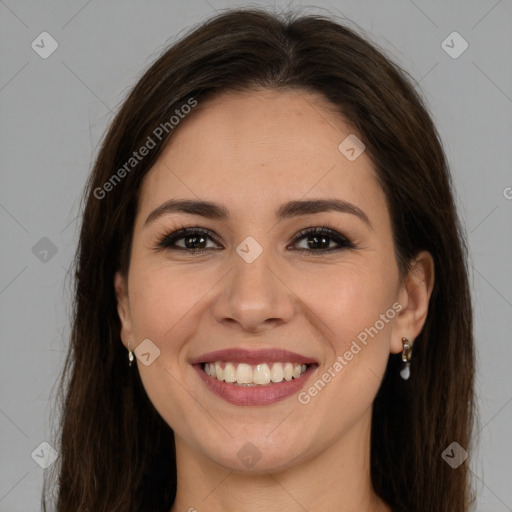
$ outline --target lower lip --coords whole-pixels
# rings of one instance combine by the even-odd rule
[[[298,392],[303,387],[310,376],[314,372],[318,366],[317,364],[308,365],[306,372],[299,377],[290,381],[284,380],[278,383],[268,385],[248,386],[240,386],[215,379],[209,376],[204,372],[202,364],[193,364],[194,367],[202,380],[212,392],[232,404],[240,406],[254,406],[269,405],[285,399]]]

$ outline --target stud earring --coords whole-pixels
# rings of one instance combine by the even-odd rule
[[[410,375],[410,361],[412,354],[412,347],[408,339],[402,336],[403,351],[401,356],[403,363],[402,368],[400,371],[400,376],[405,380],[409,379]]]
[[[134,358],[133,351],[130,350],[130,343],[128,343],[128,353],[129,365],[131,368]]]

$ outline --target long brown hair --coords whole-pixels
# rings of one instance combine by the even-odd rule
[[[167,512],[174,502],[176,490],[176,467],[173,432],[156,411],[145,392],[135,366],[129,370],[126,350],[122,343],[113,284],[115,270],[127,272],[140,183],[172,135],[171,129],[158,140],[153,132],[193,97],[199,103],[218,93],[258,88],[299,90],[320,94],[331,103],[334,115],[343,116],[366,146],[366,151],[374,165],[391,214],[396,258],[401,278],[406,277],[411,259],[421,250],[428,250],[434,258],[436,277],[425,326],[415,341],[410,380],[399,379],[399,355],[391,355],[382,385],[374,402],[371,439],[371,478],[376,493],[397,510],[420,512],[467,511],[474,500],[467,461],[454,470],[440,455],[454,441],[470,452],[474,407],[474,356],[472,314],[465,235],[456,211],[450,174],[440,138],[424,103],[408,74],[358,32],[325,16],[288,14],[278,16],[260,9],[230,9],[201,23],[165,51],[148,69],[129,94],[105,136],[83,196],[83,219],[74,265],[73,311],[71,341],[59,385],[60,424],[56,444],[59,457],[51,469],[57,512],[135,512]],[[157,146],[115,183],[111,178],[151,136]],[[46,479],[42,500],[45,512],[48,495]]]

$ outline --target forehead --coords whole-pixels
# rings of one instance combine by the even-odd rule
[[[247,92],[223,94],[196,106],[190,115],[179,123],[167,146],[142,182],[140,211],[144,213],[173,197],[210,200],[229,203],[229,209],[235,213],[260,215],[262,206],[273,206],[286,200],[313,197],[338,197],[355,203],[371,216],[382,215],[378,208],[386,208],[383,193],[378,185],[372,163],[364,151],[356,160],[350,161],[337,149],[343,140],[354,132],[321,96],[301,90],[271,91],[266,89]]]

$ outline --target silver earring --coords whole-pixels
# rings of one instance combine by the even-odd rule
[[[401,355],[403,363],[402,368],[400,372],[400,376],[405,380],[409,379],[410,375],[410,361],[412,354],[412,347],[408,339],[404,337],[402,337],[403,350]]]
[[[133,351],[130,350],[130,343],[128,343],[128,353],[129,365],[131,368],[134,358]]]

